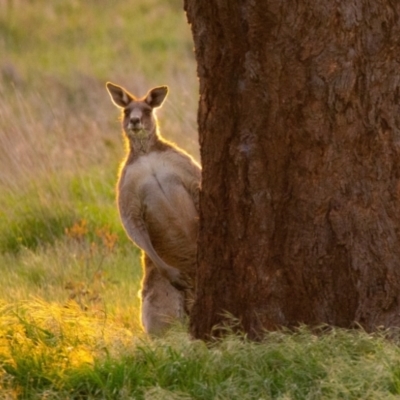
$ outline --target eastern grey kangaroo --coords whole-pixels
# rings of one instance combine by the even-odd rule
[[[161,334],[175,318],[181,319],[190,307],[195,283],[198,225],[198,207],[201,173],[200,166],[185,152],[160,137],[154,110],[162,105],[168,92],[168,86],[162,86],[151,89],[143,98],[137,98],[121,87],[108,82],[107,88],[114,104],[122,110],[122,125],[128,144],[128,153],[120,173],[117,188],[117,202],[122,223],[128,236],[143,251],[142,260],[144,275],[142,282],[142,324],[146,332],[152,334]]]

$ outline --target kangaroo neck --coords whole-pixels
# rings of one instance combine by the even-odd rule
[[[128,134],[129,145],[131,153],[138,155],[142,155],[147,154],[152,151],[153,147],[158,140],[157,133],[154,131],[149,132],[145,130],[142,130]]]

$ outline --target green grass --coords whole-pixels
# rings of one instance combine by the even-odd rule
[[[0,339],[3,389],[19,393],[22,398],[45,398],[171,399],[394,399],[399,397],[399,348],[396,341],[387,340],[384,333],[371,335],[361,332],[349,332],[337,329],[322,335],[315,335],[304,327],[295,332],[269,333],[261,344],[249,342],[243,337],[230,335],[222,341],[207,345],[202,342],[190,340],[181,328],[177,328],[164,338],[149,340],[137,335],[102,316],[85,312],[75,306],[61,306],[35,301],[4,307],[0,313]]]
[[[115,181],[124,152],[117,111],[105,90],[105,82],[109,80],[125,86],[137,95],[143,95],[151,87],[163,84],[170,85],[170,94],[159,115],[162,134],[198,158],[196,115],[198,86],[190,32],[179,0],[87,1],[39,0],[29,2],[15,1],[0,2],[0,390],[0,399],[332,399],[392,399],[400,397],[399,341],[397,333],[369,335],[361,331],[332,330],[319,336],[302,327],[298,332],[268,333],[262,343],[251,343],[243,337],[230,335],[224,340],[207,345],[188,338],[186,325],[174,327],[165,338],[147,339],[140,326],[140,288],[141,272],[139,252],[127,239],[119,220],[115,202]]]

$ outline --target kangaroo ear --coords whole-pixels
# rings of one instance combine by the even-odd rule
[[[125,108],[134,98],[132,95],[123,88],[110,82],[107,82],[106,87],[113,103],[118,107]]]
[[[153,108],[156,108],[161,107],[168,93],[168,87],[166,86],[162,86],[151,89],[148,93],[145,98],[145,102]]]

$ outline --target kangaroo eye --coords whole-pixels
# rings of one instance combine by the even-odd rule
[[[128,109],[124,109],[124,116],[127,117],[130,115],[130,110]]]
[[[144,115],[149,116],[151,115],[152,111],[153,110],[147,109],[146,109],[143,111]]]

